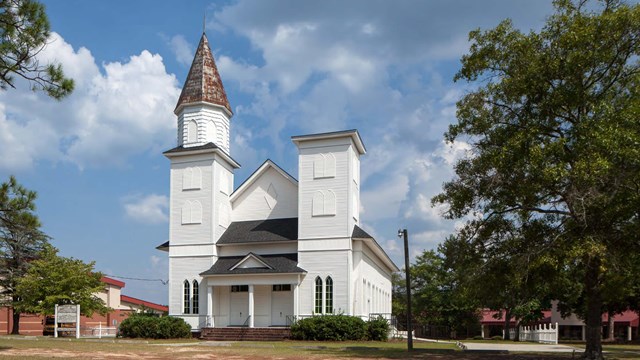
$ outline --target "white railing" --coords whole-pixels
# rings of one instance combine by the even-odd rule
[[[552,344],[558,344],[559,332],[558,322],[554,325],[550,324],[543,324],[532,326],[521,326],[519,329],[519,341],[525,341],[541,343]],[[516,335],[516,328],[510,328],[509,330],[511,339],[514,339]]]
[[[82,337],[100,338],[107,337],[116,337],[117,333],[117,327],[110,327],[102,326],[100,323],[99,326],[93,327],[81,327],[80,332]]]

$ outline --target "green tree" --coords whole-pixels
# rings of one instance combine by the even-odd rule
[[[540,250],[536,244],[541,234],[531,229],[531,224],[515,229],[512,223],[500,217],[495,217],[480,223],[471,220],[457,235],[448,238],[440,247],[446,265],[457,280],[459,287],[465,289],[467,297],[474,298],[481,307],[493,310],[504,310],[504,321],[505,339],[509,339],[510,320],[514,317],[518,325],[533,322],[542,318],[542,309],[550,307],[551,284],[555,278],[556,268],[549,258],[540,256],[532,257],[531,253]]]
[[[30,83],[33,90],[42,90],[55,99],[60,99],[71,93],[74,87],[73,80],[65,77],[60,63],[41,64],[38,59],[38,55],[45,47],[50,34],[50,25],[43,5],[34,0],[0,0],[0,88],[5,89],[9,87],[15,88],[15,76],[25,79]]]
[[[31,261],[37,258],[39,253],[48,241],[48,237],[40,230],[40,222],[34,213],[36,193],[26,189],[17,183],[16,179],[12,176],[9,181],[0,185],[0,305],[13,307],[13,325],[11,334],[19,334],[20,311],[14,311],[21,302],[21,298],[16,292],[17,283],[26,273]]]
[[[77,259],[57,256],[58,250],[49,245],[44,248],[39,259],[32,262],[25,276],[18,281],[16,292],[20,297],[21,301],[18,307],[22,312],[37,313],[48,315],[54,314],[56,304],[79,304],[83,315],[90,316],[95,312],[105,314],[110,310],[97,295],[104,290],[104,285],[100,280],[103,275],[98,272],[94,272],[94,262],[86,263]]]
[[[640,199],[640,56],[640,5],[632,6],[613,0],[599,2],[555,0],[556,13],[549,17],[541,30],[524,33],[514,28],[508,19],[488,31],[472,30],[470,53],[462,57],[462,67],[455,78],[479,85],[458,102],[457,123],[451,126],[445,136],[448,141],[468,141],[473,146],[469,156],[456,164],[456,178],[445,184],[443,193],[434,198],[434,203],[448,203],[447,217],[460,218],[471,214],[481,217],[480,223],[497,216],[508,218],[517,226],[534,220],[546,229],[537,249],[546,249],[541,254],[530,250],[529,257],[552,256],[558,269],[571,271],[573,281],[579,283],[587,329],[587,343],[584,358],[602,360],[601,335],[601,313],[605,311],[603,293],[608,288],[603,270],[619,268],[625,255],[640,253],[637,240]],[[581,310],[569,301],[570,310]]]

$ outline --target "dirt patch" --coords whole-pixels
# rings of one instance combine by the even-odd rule
[[[220,359],[241,360],[245,359],[258,360],[275,360],[304,359],[325,360],[333,360],[337,357],[317,354],[312,355],[303,353],[294,355],[278,356],[257,356],[253,354],[235,354],[231,351],[218,352],[211,349],[201,349],[191,347],[187,348],[164,348],[161,354],[157,353],[140,351],[132,352],[107,352],[103,351],[89,352],[71,351],[55,349],[8,349],[0,352],[0,359],[4,356],[12,356],[28,358],[80,359],[106,360],[111,359],[133,359],[140,360],[163,359],[190,359],[213,360]],[[520,355],[506,354],[502,355],[496,354],[466,354],[462,353],[450,354],[437,354],[425,352],[412,353],[411,359],[426,359],[449,360],[457,359],[474,360],[487,360],[491,359],[504,360],[532,360],[536,359],[553,360],[565,360],[570,357],[562,356]],[[352,360],[364,360],[368,357],[348,357]],[[371,357],[381,360],[387,359],[374,356]]]

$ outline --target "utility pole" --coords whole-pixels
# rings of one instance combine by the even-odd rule
[[[410,267],[409,256],[408,236],[407,229],[398,230],[398,237],[403,237],[404,239],[405,270],[406,285],[407,299],[407,341],[408,351],[413,351],[413,339],[412,314],[411,291]]]

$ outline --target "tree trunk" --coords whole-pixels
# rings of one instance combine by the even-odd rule
[[[504,330],[504,340],[510,340],[510,334],[509,330],[510,324],[510,318],[511,316],[510,309],[505,309]]]
[[[607,341],[611,342],[615,341],[614,322],[614,312],[609,310],[608,315],[608,334]]]
[[[520,321],[516,321],[515,328],[515,335],[513,341],[519,341],[520,329]]]
[[[19,311],[15,311],[15,309],[12,309],[12,319],[13,321],[11,334],[14,335],[19,335],[19,327],[20,317],[20,313]]]
[[[595,360],[603,360],[601,339],[602,317],[602,299],[599,286],[600,270],[601,261],[597,256],[587,260],[587,267],[585,277],[585,293],[587,309],[586,314],[586,348],[582,359]]]

